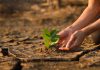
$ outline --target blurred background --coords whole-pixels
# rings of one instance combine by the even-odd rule
[[[30,32],[27,34],[34,32],[32,33],[38,32],[39,34],[44,27],[49,28],[58,28],[56,29],[60,30],[70,24],[74,22],[79,16],[87,5],[87,0],[0,0],[0,34],[4,34],[14,31],[20,31],[18,32],[22,31],[22,33],[26,32]]]

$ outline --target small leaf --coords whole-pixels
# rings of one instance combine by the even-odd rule
[[[51,37],[52,36],[57,34],[57,31],[56,30],[52,30],[50,33]]]
[[[45,43],[46,48],[50,48],[51,46],[56,44],[58,42],[59,38],[59,36],[57,34],[57,30],[53,30],[49,32],[50,31],[46,29],[43,31],[43,35],[42,36],[44,40],[44,45]]]
[[[50,33],[48,29],[44,29],[43,33],[47,35],[48,36],[50,36]]]

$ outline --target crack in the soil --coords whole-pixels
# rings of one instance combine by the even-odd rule
[[[2,47],[4,48],[0,48],[2,49],[1,52],[3,55],[4,56],[8,56],[9,54],[8,48],[6,47]]]
[[[82,56],[84,56],[84,55],[89,53],[93,51],[100,50],[100,46],[98,46],[92,49],[83,51],[82,53],[76,56],[76,57],[71,60],[73,61],[79,61]]]
[[[13,66],[12,70],[22,70],[21,62],[22,63],[20,60],[18,60],[14,67]]]
[[[100,46],[98,46],[94,48],[89,50],[85,50],[80,54],[73,58],[69,59],[64,58],[60,57],[62,58],[54,57],[45,57],[41,58],[35,57],[30,59],[28,58],[19,58],[14,56],[15,58],[20,60],[22,62],[32,62],[45,61],[79,61],[81,57],[85,55],[85,54],[89,54],[88,53],[93,51],[100,50]],[[12,54],[12,56],[13,56],[13,55]]]
[[[77,61],[81,60],[79,59],[86,54],[88,54],[88,53],[93,51],[100,50],[100,46],[98,46],[94,48],[89,50],[84,50],[82,53],[71,59],[61,58],[54,58],[56,57],[52,58],[48,57],[49,58],[35,58],[29,59],[19,58],[14,56],[14,58],[16,58],[17,63],[16,64],[13,68],[12,70],[22,70],[23,66],[20,65],[23,63],[36,62],[44,61],[48,61],[52,62],[50,61],[57,62],[62,62],[67,61],[68,62]]]
[[[47,57],[41,58],[35,57],[30,59],[28,58],[24,59],[26,58],[22,58],[14,57],[20,60],[22,62],[33,62],[46,61],[54,61],[52,62],[57,61],[55,62],[59,61],[57,62],[62,61],[68,61],[66,62],[70,61],[68,62],[73,61],[79,61],[81,57],[85,55],[85,54],[89,54],[88,53],[93,51],[100,50],[100,46],[98,46],[94,48],[89,50],[85,50],[80,54],[75,57],[70,59],[64,58],[60,57],[62,58],[54,57]]]

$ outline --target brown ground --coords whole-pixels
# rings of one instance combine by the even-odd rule
[[[77,18],[82,12],[83,9],[85,8],[86,4],[84,1],[80,2],[79,4],[78,2],[74,2],[74,0],[68,0],[69,2],[67,5],[61,8],[57,9],[50,10],[46,8],[41,8],[36,5],[35,6],[33,5],[31,10],[30,10],[15,14],[15,13],[10,15],[10,16],[4,12],[4,13],[1,14],[0,23],[0,69],[3,70],[68,70],[81,70],[79,69],[86,70],[100,70],[100,51],[98,46],[93,43],[90,36],[86,38],[80,48],[75,49],[71,51],[59,51],[55,48],[52,48],[48,50],[46,49],[43,43],[43,39],[41,38],[41,34],[43,29],[46,28],[50,29],[55,28],[59,30],[63,29],[64,28],[74,22]],[[77,0],[79,1],[81,0]]]

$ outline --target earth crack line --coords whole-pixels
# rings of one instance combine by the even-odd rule
[[[94,48],[89,50],[85,50],[80,54],[76,56],[76,57],[71,60],[73,61],[79,61],[82,56],[84,56],[84,55],[89,53],[93,51],[100,50],[100,45],[98,45],[98,46]]]
[[[11,52],[11,56],[12,56],[16,59],[21,61],[22,63],[25,62],[37,62],[44,61],[48,61],[52,62],[50,61],[57,62],[62,62],[64,61],[68,62],[75,61],[79,61],[81,57],[85,55],[85,54],[89,54],[88,53],[93,51],[100,50],[100,46],[98,46],[89,50],[85,50],[80,54],[75,57],[69,59],[64,57],[59,57],[61,58],[57,57],[40,57],[26,58],[21,58],[17,57],[13,54]]]

